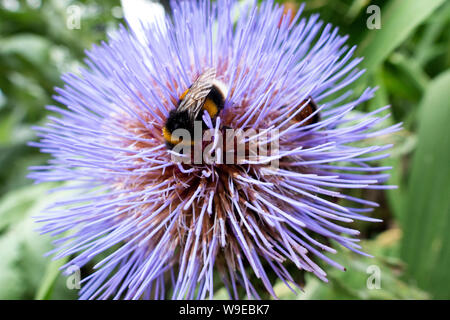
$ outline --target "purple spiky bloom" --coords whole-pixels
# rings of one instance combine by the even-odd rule
[[[275,276],[289,285],[298,282],[285,266],[291,264],[326,281],[326,272],[317,265],[318,258],[339,269],[345,269],[323,253],[337,253],[331,246],[332,242],[359,253],[357,231],[349,227],[354,220],[378,221],[365,215],[377,204],[342,193],[347,188],[381,189],[390,187],[379,185],[389,176],[379,172],[390,168],[375,166],[374,161],[384,158],[389,145],[375,146],[360,141],[397,131],[399,124],[383,129],[379,125],[386,117],[376,116],[388,107],[364,115],[351,110],[374,95],[374,89],[367,89],[356,99],[349,101],[352,92],[347,88],[363,73],[356,68],[361,59],[352,59],[355,48],[345,47],[346,37],[339,36],[337,28],[322,24],[317,15],[301,19],[301,9],[293,18],[271,1],[241,7],[234,1],[218,1],[214,4],[207,0],[173,3],[173,18],[166,18],[164,23],[142,24],[144,35],[122,28],[107,42],[88,51],[87,67],[78,74],[63,75],[65,85],[54,98],[68,108],[49,106],[60,117],[49,117],[50,123],[37,129],[41,141],[32,145],[53,156],[48,165],[34,168],[30,176],[38,182],[67,181],[63,188],[77,194],[53,205],[48,214],[40,218],[42,232],[56,236],[56,257],[75,256],[65,267],[73,265],[81,267],[100,255],[92,274],[82,280],[81,299],[204,298],[213,296],[213,274],[219,275],[232,298],[239,298],[239,291],[250,297],[260,298],[255,283],[260,281],[271,295],[275,296],[271,281]],[[205,69],[211,67],[217,69],[217,77],[230,87],[223,112],[214,124],[208,119],[210,126],[263,130],[279,130],[279,169],[270,166],[266,156],[239,165],[213,164],[189,165],[173,162],[161,132],[170,110],[174,109],[180,96]],[[312,98],[317,103],[321,121],[314,123],[292,121],[302,108],[301,102]],[[339,198],[356,204],[352,207],[340,205]],[[234,22],[236,7],[241,11]]]

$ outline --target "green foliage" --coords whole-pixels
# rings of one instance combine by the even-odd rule
[[[386,58],[410,36],[411,32],[427,18],[441,5],[446,1],[442,0],[418,0],[414,1],[392,0],[381,10],[383,22],[381,29],[377,30],[367,30],[365,38],[359,48],[359,52],[365,59],[362,66],[367,69],[369,74],[375,70]]]
[[[435,298],[450,299],[450,292],[448,286],[450,282],[450,234],[448,230],[450,226],[450,147],[450,132],[449,128],[450,118],[450,109],[449,105],[450,97],[450,71],[448,70],[431,82],[420,105],[418,136],[418,145],[412,161],[410,180],[407,193],[407,203],[404,208],[403,220],[404,232],[405,237],[402,243],[402,256],[409,265],[409,274],[420,286],[429,290]]]
[[[31,128],[34,124],[41,124],[47,114],[45,105],[51,104],[55,86],[61,86],[60,75],[64,72],[77,70],[84,56],[84,50],[93,44],[106,39],[105,30],[116,27],[120,21],[111,14],[113,7],[120,4],[120,0],[108,1],[73,1],[45,0],[39,8],[30,7],[26,1],[20,1],[20,6],[17,11],[11,11],[4,8],[0,1],[0,299],[46,299],[50,298],[63,299],[76,299],[76,292],[65,288],[65,277],[61,276],[58,269],[63,261],[51,261],[51,257],[43,257],[44,253],[52,249],[49,237],[38,234],[35,230],[37,226],[30,216],[42,213],[45,207],[56,199],[46,193],[50,185],[30,186],[31,181],[26,178],[29,166],[46,163],[47,157],[34,148],[28,147],[25,143],[36,138]],[[84,11],[81,22],[81,28],[72,30],[66,27],[67,7],[72,4],[78,4]]]
[[[117,26],[120,21],[112,17],[112,8],[120,4],[119,0],[105,1],[100,5],[95,1],[71,1],[50,0],[43,1],[39,8],[30,7],[26,1],[21,1],[17,11],[6,10],[0,3],[0,182],[0,195],[9,190],[23,186],[29,183],[25,178],[28,166],[44,163],[47,158],[39,154],[38,150],[26,146],[27,141],[35,138],[30,126],[40,123],[46,114],[44,106],[53,103],[52,98],[54,87],[61,85],[60,75],[64,72],[77,70],[84,56],[84,50],[93,44],[105,39],[105,31]],[[67,7],[75,3],[84,9],[79,30],[66,28],[68,14]]]
[[[347,267],[346,273],[323,265],[331,281],[327,284],[307,275],[304,292],[291,293],[284,284],[276,283],[276,291],[284,299],[400,299],[449,298],[450,240],[447,230],[450,226],[449,197],[449,135],[450,39],[450,3],[443,0],[336,0],[332,1],[306,0],[305,14],[320,13],[323,21],[339,26],[341,34],[349,34],[348,45],[359,45],[357,55],[366,57],[361,66],[368,70],[355,90],[356,95],[367,85],[379,87],[376,97],[357,111],[373,110],[390,103],[392,116],[386,125],[402,121],[405,129],[393,136],[379,138],[369,143],[395,143],[391,157],[381,161],[380,165],[393,167],[389,183],[399,185],[398,189],[385,192],[377,190],[365,191],[354,190],[354,196],[362,196],[379,202],[380,206],[372,215],[383,219],[385,223],[377,224],[362,223],[357,226],[361,231],[363,249],[376,257],[366,258],[341,249],[333,258]],[[41,212],[55,198],[46,193],[50,185],[32,186],[26,176],[28,166],[44,164],[49,158],[26,145],[27,141],[37,139],[31,129],[31,125],[41,125],[46,119],[45,105],[53,104],[54,87],[61,85],[60,75],[65,72],[74,72],[83,64],[84,50],[106,38],[106,31],[115,29],[123,20],[113,17],[113,8],[121,5],[119,0],[101,1],[45,0],[39,8],[30,7],[27,1],[21,1],[17,11],[5,9],[0,2],[0,299],[71,299],[76,297],[76,292],[67,289],[58,268],[66,261],[54,261],[42,255],[52,248],[49,238],[34,231],[36,227],[31,217]],[[366,10],[371,3],[381,7],[381,30],[368,30],[365,23],[369,15]],[[80,29],[67,29],[68,7],[74,3],[83,7]],[[381,271],[381,289],[367,289],[368,266],[377,265]],[[223,288],[216,293],[216,298],[227,298]],[[279,2],[304,2],[291,0]]]
[[[34,299],[41,300],[47,300],[51,299],[53,293],[58,281],[58,277],[62,279],[60,269],[64,264],[68,262],[69,257],[65,257],[58,260],[51,261],[47,266],[44,276],[41,281],[41,283]],[[62,298],[59,295],[58,298]],[[75,291],[73,295],[75,296]]]
[[[347,270],[345,272],[335,269],[329,269],[329,283],[325,284],[314,276],[308,275],[306,281],[306,285],[302,291],[297,290],[295,294],[285,285],[281,283],[277,284],[276,291],[282,299],[390,299],[428,299],[429,295],[412,284],[409,284],[401,280],[405,267],[401,260],[396,257],[399,245],[398,241],[401,234],[400,229],[392,229],[379,235],[376,239],[369,241],[365,241],[362,245],[375,256],[375,258],[363,257],[347,250],[343,250],[337,254],[329,256],[342,265],[345,265]],[[372,275],[379,276],[379,282],[371,277]]]
[[[59,293],[58,299],[73,298],[77,295],[64,287],[64,279],[54,269],[52,277],[43,277],[49,267],[60,264],[60,261],[52,262],[42,254],[52,249],[49,237],[41,235],[35,231],[37,226],[31,217],[41,214],[46,207],[56,200],[56,195],[47,194],[49,186],[41,185],[33,185],[10,192],[0,201],[0,251],[1,255],[0,264],[0,299],[33,299],[37,291],[42,292],[39,298],[50,298],[52,288]]]

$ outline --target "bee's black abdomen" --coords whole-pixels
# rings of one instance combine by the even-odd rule
[[[177,129],[185,129],[189,131],[191,133],[193,133],[193,124],[190,117],[189,113],[187,111],[183,111],[179,112],[176,110],[172,110],[170,113],[165,125],[167,129],[170,133],[174,132]]]
[[[218,109],[218,113],[219,112],[224,108],[225,98],[224,93],[215,85],[214,85],[211,90],[209,94],[208,93],[208,98],[210,98],[216,105]]]
[[[225,104],[225,98],[222,91],[220,89],[215,86],[213,86],[210,93],[209,92],[208,98],[209,98],[217,105],[217,109],[219,109],[219,113],[222,110]]]
[[[312,124],[316,123],[320,121],[320,113],[318,112],[316,113],[315,113],[312,119],[311,120],[310,124]],[[311,99],[309,103],[310,108],[311,106],[312,113],[316,112],[317,110],[318,108],[316,103]]]
[[[319,112],[315,112],[319,109],[318,108],[314,100],[310,97],[309,100],[303,100],[298,106],[298,108],[302,108],[302,110],[295,115],[293,119],[295,121],[299,122],[303,122],[302,126],[311,125],[309,124],[314,124],[320,121],[320,116]],[[309,117],[314,113],[315,113],[310,119]],[[305,121],[308,117],[309,119]],[[304,104],[307,103],[306,105]]]

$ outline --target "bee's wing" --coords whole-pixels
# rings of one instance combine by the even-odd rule
[[[209,68],[197,78],[197,80],[193,83],[188,92],[176,110],[181,111],[188,110],[192,118],[195,119],[201,110],[206,98],[210,91],[211,91],[216,74],[216,70],[213,68]]]

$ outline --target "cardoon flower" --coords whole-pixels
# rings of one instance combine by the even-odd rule
[[[300,9],[295,16],[283,13],[283,8],[270,1],[242,6],[234,1],[201,1],[173,2],[173,15],[155,23],[141,23],[130,31],[123,27],[106,42],[87,52],[86,67],[78,74],[64,74],[65,87],[58,90],[55,99],[66,107],[48,106],[60,116],[50,116],[48,125],[37,128],[41,141],[32,144],[53,157],[46,166],[32,168],[31,177],[39,182],[65,181],[64,190],[70,189],[72,196],[54,204],[47,214],[39,219],[42,232],[57,236],[54,258],[74,257],[65,267],[95,265],[91,274],[83,278],[80,299],[212,298],[217,282],[223,283],[232,298],[260,298],[262,286],[274,297],[273,282],[276,277],[289,285],[298,283],[298,275],[289,273],[287,266],[312,273],[326,282],[326,271],[319,266],[319,259],[339,269],[345,269],[327,256],[341,246],[362,254],[352,224],[355,220],[378,221],[365,216],[377,203],[346,195],[346,189],[380,189],[388,175],[379,173],[389,168],[376,166],[373,162],[385,157],[389,145],[372,146],[361,141],[399,130],[398,125],[382,129],[379,124],[386,118],[378,115],[388,107],[366,114],[354,112],[355,107],[371,98],[376,90],[369,88],[354,100],[349,86],[363,73],[356,68],[361,58],[352,58],[355,48],[345,47],[346,37],[338,35],[338,29],[322,23],[317,15],[302,19]],[[226,128],[247,130],[252,128],[256,133],[247,140],[257,140],[260,147],[273,151],[235,164],[212,163],[188,164],[174,161],[174,152],[167,146],[162,131],[171,110],[176,109],[182,95],[203,72],[212,68],[216,73],[215,78],[229,87],[223,109],[214,120],[205,112],[202,117],[205,126],[214,130],[213,139]],[[298,115],[312,102],[318,107],[300,120]],[[279,141],[276,154],[269,144],[275,140]],[[215,145],[214,150],[219,154],[220,146]]]

